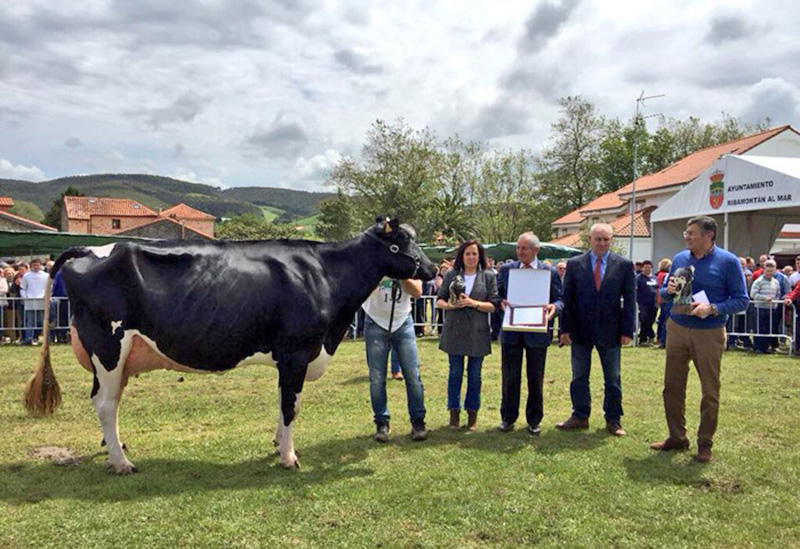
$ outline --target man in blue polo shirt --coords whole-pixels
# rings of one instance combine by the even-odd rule
[[[701,383],[701,418],[697,436],[698,452],[694,457],[697,462],[706,463],[712,460],[711,450],[718,419],[721,357],[726,345],[724,328],[728,314],[734,314],[745,310],[749,303],[743,272],[737,257],[715,245],[717,226],[713,217],[699,216],[689,220],[683,234],[688,249],[677,254],[673,260],[670,275],[678,268],[694,266],[692,289],[694,295],[691,314],[676,314],[674,308],[667,324],[666,361],[663,396],[669,435],[667,439],[651,444],[651,449],[664,451],[689,449],[684,416],[686,386],[690,360],[695,364]],[[669,283],[661,291],[662,298],[671,300],[675,292],[675,282],[670,276]],[[705,292],[705,300],[697,295]]]

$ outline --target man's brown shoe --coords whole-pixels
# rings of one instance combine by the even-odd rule
[[[662,441],[652,443],[650,446],[651,449],[661,451],[684,451],[689,449],[689,441],[685,439],[683,440],[679,440],[671,438],[668,438]]]
[[[588,418],[578,418],[572,415],[569,419],[562,423],[555,424],[557,429],[564,430],[579,430],[588,429],[589,425]]]
[[[607,422],[606,428],[609,433],[615,436],[620,437],[627,435],[625,431],[619,423],[611,422]]]
[[[712,456],[711,449],[706,447],[699,447],[698,452],[693,458],[695,462],[704,463],[708,463],[712,461]]]

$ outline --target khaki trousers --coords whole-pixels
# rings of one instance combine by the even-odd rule
[[[701,414],[697,438],[698,447],[712,448],[712,440],[717,427],[720,385],[720,366],[726,338],[724,327],[708,329],[691,329],[680,325],[669,319],[667,323],[666,352],[666,363],[663,396],[670,439],[686,441],[685,412],[685,404],[686,388],[690,359],[694,364],[700,379],[702,395],[700,410]]]

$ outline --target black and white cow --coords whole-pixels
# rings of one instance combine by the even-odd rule
[[[342,340],[356,311],[384,276],[401,279],[432,279],[437,270],[414,241],[413,229],[395,220],[381,219],[374,226],[351,240],[333,243],[292,240],[245,242],[159,242],[151,244],[116,243],[101,247],[71,247],[56,260],[51,277],[61,270],[70,300],[72,313],[72,347],[80,363],[95,375],[91,395],[108,448],[109,464],[120,475],[136,471],[120,444],[117,422],[118,403],[129,376],[163,367],[184,372],[221,372],[245,364],[264,363],[276,366],[279,373],[279,419],[275,440],[283,467],[299,466],[292,442],[292,424],[299,410],[299,398],[304,382],[318,379]],[[48,386],[57,385],[50,369],[46,333],[41,361],[26,391],[26,405],[31,412],[52,412],[53,403],[46,404]]]

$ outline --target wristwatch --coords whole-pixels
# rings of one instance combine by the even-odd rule
[[[718,316],[719,313],[718,308],[715,304],[711,304],[711,316]]]

